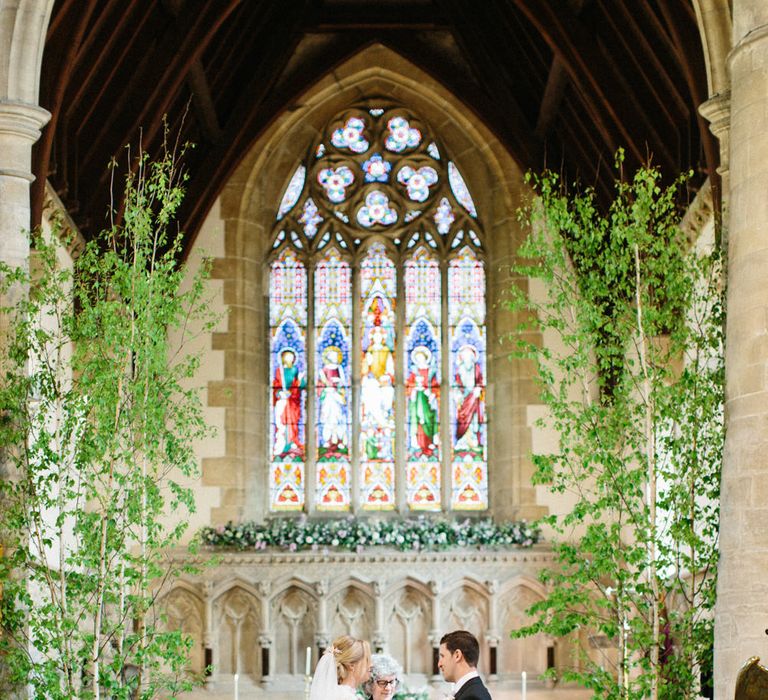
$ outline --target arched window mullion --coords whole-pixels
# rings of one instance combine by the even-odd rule
[[[315,409],[316,395],[315,387],[318,368],[315,361],[315,333],[316,327],[315,310],[315,257],[309,257],[309,263],[307,267],[307,323],[306,346],[307,368],[306,437],[305,482],[305,510],[310,514],[315,512],[316,478],[317,467],[316,452],[316,413]]]
[[[400,255],[396,261],[397,288],[396,301],[396,308],[399,312],[396,316],[396,336],[399,340],[396,347],[395,364],[396,395],[395,416],[405,416],[407,410],[404,383],[404,358],[407,351],[405,333],[406,324],[405,313],[406,308],[405,291],[404,256]],[[407,469],[407,433],[404,420],[396,420],[395,451],[396,495],[397,512],[403,513],[407,511],[406,499]]]

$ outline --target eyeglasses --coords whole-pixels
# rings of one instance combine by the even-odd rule
[[[398,685],[398,679],[387,680],[379,679],[375,681],[378,687],[384,689],[390,686],[395,687]]]

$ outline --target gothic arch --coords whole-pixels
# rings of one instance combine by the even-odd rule
[[[0,98],[33,106],[38,104],[41,65],[45,39],[54,0],[0,0]],[[46,112],[38,107],[41,112]]]
[[[541,513],[529,477],[533,470],[530,463],[531,433],[526,414],[528,404],[539,402],[532,386],[520,365],[508,362],[506,346],[499,341],[514,324],[514,319],[498,307],[510,278],[502,269],[509,263],[522,236],[515,219],[525,191],[519,168],[492,132],[474,118],[462,101],[414,65],[385,47],[375,43],[347,61],[301,96],[295,109],[282,113],[249,151],[221,194],[221,210],[224,223],[226,256],[215,263],[213,276],[224,281],[229,329],[220,335],[229,371],[230,399],[211,405],[224,406],[228,412],[227,461],[236,465],[237,477],[231,486],[223,486],[222,500],[233,505],[212,511],[214,521],[265,515],[267,487],[265,461],[268,450],[264,398],[267,392],[266,309],[268,268],[265,263],[276,208],[286,184],[306,152],[306,148],[331,116],[370,95],[406,106],[423,117],[451,153],[466,180],[486,224],[488,263],[488,321],[488,387],[489,436],[491,501],[490,510],[498,518],[535,517]],[[218,462],[203,463],[203,479],[213,482]],[[494,400],[499,395],[506,397],[504,403]]]

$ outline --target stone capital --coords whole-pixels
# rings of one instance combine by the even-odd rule
[[[729,90],[711,97],[699,106],[698,112],[710,123],[710,130],[720,143],[720,166],[717,171],[723,176],[727,174],[729,170],[730,152],[730,132],[731,110],[731,94]]]
[[[41,107],[25,103],[5,100],[0,100],[0,177],[9,177],[20,178],[31,182],[34,178],[31,169],[31,147],[40,137],[42,128],[49,120],[51,116],[49,112]]]

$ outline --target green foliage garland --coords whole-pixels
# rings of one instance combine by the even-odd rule
[[[207,546],[262,550],[278,547],[290,551],[332,548],[356,551],[371,547],[391,547],[402,551],[423,550],[442,550],[454,547],[506,547],[513,546],[528,547],[538,542],[540,534],[537,527],[524,522],[494,523],[491,519],[452,521],[441,518],[430,518],[365,520],[350,518],[339,519],[276,518],[262,523],[248,522],[239,524],[231,523],[218,527],[204,527],[199,534],[201,543]]]

